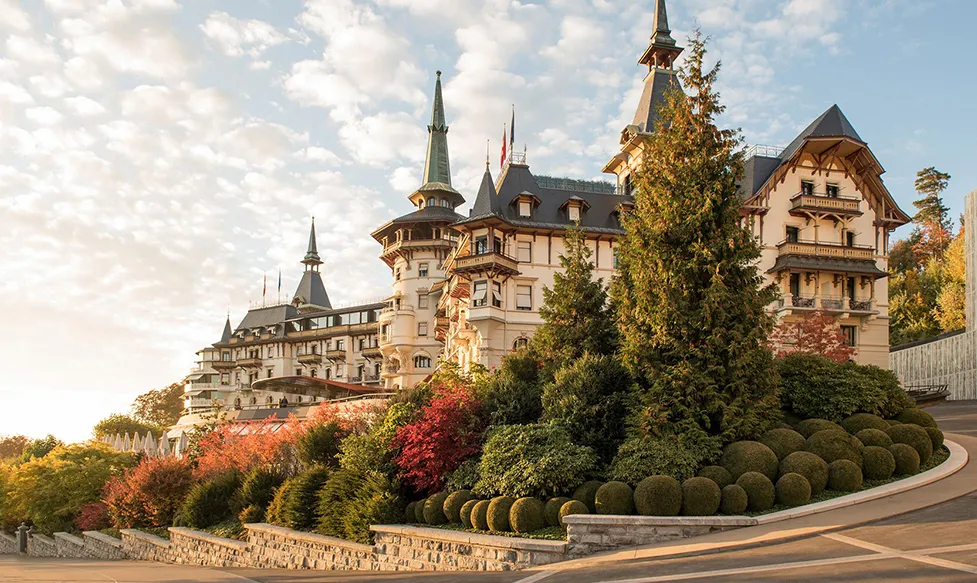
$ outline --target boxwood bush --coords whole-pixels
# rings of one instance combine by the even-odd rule
[[[634,508],[633,491],[630,486],[622,482],[616,481],[611,481],[601,486],[597,491],[595,497],[595,509],[597,514],[610,515],[629,515],[633,514]]]
[[[468,490],[459,490],[448,495],[444,502],[443,511],[446,518],[449,523],[461,523],[460,511],[463,505],[467,502],[472,499],[472,493]]]
[[[607,474],[610,479],[635,485],[649,475],[669,475],[681,481],[695,475],[698,468],[717,459],[721,452],[716,441],[689,435],[658,436],[648,435],[629,438],[622,443],[608,470]]]
[[[523,497],[513,502],[509,512],[509,523],[512,530],[517,533],[529,533],[541,529],[545,525],[544,512],[544,505],[540,500],[529,497]]]
[[[714,481],[721,489],[730,484],[734,481],[730,472],[721,466],[712,465],[704,467],[697,472],[697,476],[708,478]]]
[[[777,428],[766,432],[760,437],[759,441],[771,449],[776,455],[778,460],[782,460],[789,455],[797,451],[803,451],[806,444],[806,438],[798,432],[789,428]]]
[[[674,477],[658,475],[660,476],[651,476],[639,482],[634,492],[634,503],[639,514],[646,516],[677,516],[681,511],[682,507],[683,491],[682,486]]]
[[[431,496],[426,501],[423,509],[425,523],[429,525],[441,525],[450,522],[444,511],[445,502],[448,498],[449,494],[444,492],[440,492]]]
[[[748,500],[748,509],[755,512],[767,510],[774,505],[776,498],[776,493],[774,484],[766,475],[755,471],[751,471],[743,474],[737,480],[736,485],[740,487],[746,492]]]
[[[863,474],[866,479],[875,480],[882,480],[890,478],[895,471],[895,458],[886,448],[877,446],[866,446],[862,453],[863,459]]]
[[[935,452],[940,449],[943,445],[945,438],[944,433],[940,429],[933,427],[924,427],[924,429],[930,437],[932,444],[933,451]]]
[[[722,492],[718,485],[711,479],[703,477],[692,477],[682,483],[682,514],[688,516],[710,516],[716,513],[719,509],[722,497]]]
[[[860,446],[861,442],[846,432],[829,429],[814,433],[808,440],[806,449],[810,452],[816,454],[829,464],[840,459],[846,459],[860,466],[862,462],[860,452],[853,443],[857,441]]]
[[[511,529],[509,518],[509,512],[516,499],[508,496],[500,496],[492,499],[487,508],[486,519],[489,530],[495,532],[509,532]]]
[[[920,459],[920,464],[924,464],[931,458],[933,451],[933,446],[932,441],[928,433],[920,426],[913,424],[902,424],[888,428],[887,433],[894,443],[901,443],[909,445],[916,449]]]
[[[471,520],[473,529],[485,531],[489,530],[487,519],[488,508],[490,504],[490,500],[480,500],[473,506],[471,514]]]
[[[857,413],[841,421],[841,426],[850,434],[855,435],[860,431],[866,429],[873,429],[885,431],[889,426],[885,420],[876,415],[868,413]]]
[[[731,484],[724,487],[722,490],[720,510],[724,515],[739,515],[745,512],[748,507],[748,494],[742,487],[736,484]]]
[[[816,432],[832,429],[842,432],[846,432],[845,429],[838,424],[824,419],[816,418],[810,418],[802,421],[795,426],[795,429],[805,437],[805,439],[809,438]]]
[[[779,478],[775,486],[777,502],[789,507],[794,507],[806,504],[810,501],[812,493],[811,486],[807,479],[802,475],[795,473],[786,473]]]
[[[863,477],[860,467],[850,460],[844,459],[839,459],[829,464],[829,488],[836,491],[847,492],[855,492],[861,488]]]
[[[874,429],[870,428],[859,431],[855,436],[861,441],[864,446],[874,446],[886,448],[892,444],[892,440],[886,432],[889,426],[887,424],[885,430]]]
[[[459,515],[462,525],[466,528],[472,529],[474,526],[472,513],[475,506],[480,501],[475,499],[470,499],[463,504],[460,510]]]
[[[795,452],[789,456],[781,463],[780,470],[780,477],[789,473],[796,473],[805,477],[808,481],[812,490],[812,495],[818,495],[827,487],[829,470],[827,462],[815,454],[808,452]]]
[[[735,481],[746,472],[760,472],[771,480],[777,477],[779,462],[777,456],[772,449],[762,443],[754,441],[740,441],[727,445],[723,452],[720,464],[729,471]]]
[[[586,505],[578,500],[570,500],[561,507],[558,515],[559,521],[559,525],[564,528],[566,528],[564,521],[565,516],[580,514],[590,514],[589,510]]]
[[[595,504],[596,492],[604,483],[596,480],[590,480],[577,487],[572,493],[571,498],[579,501],[583,503],[587,506],[589,512],[593,513],[596,512]]]
[[[555,497],[548,500],[544,506],[544,517],[546,525],[552,527],[560,526],[559,512],[563,505],[570,501],[572,499],[565,497]]]
[[[895,443],[887,449],[893,456],[895,463],[895,474],[904,476],[913,475],[919,472],[920,464],[920,459],[917,450],[908,444],[899,443]]]
[[[923,427],[938,427],[936,422],[932,415],[921,409],[913,407],[904,410],[894,416],[896,420],[903,424],[914,424]]]

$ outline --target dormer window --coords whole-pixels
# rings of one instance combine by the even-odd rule
[[[569,222],[575,222],[580,221],[583,213],[589,208],[589,204],[583,199],[577,196],[572,196],[561,206],[561,210],[565,208]]]
[[[570,221],[580,221],[580,206],[569,206],[568,209],[568,217]]]
[[[437,203],[435,198],[433,197],[431,197],[427,199],[427,205],[430,206],[436,206]]]
[[[519,216],[522,217],[527,217],[527,218],[531,216],[531,203],[528,201],[519,201]]]
[[[514,198],[510,204],[510,206],[515,206],[518,217],[528,219],[532,217],[534,208],[538,207],[540,203],[540,199],[530,192],[524,191]]]
[[[801,181],[801,193],[804,195],[810,196],[814,194],[814,183],[809,181]]]

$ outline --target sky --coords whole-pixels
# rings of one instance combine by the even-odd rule
[[[535,173],[595,180],[616,150],[621,129],[631,121],[644,74],[636,62],[649,41],[653,0],[100,0],[0,0],[0,307],[5,333],[0,345],[0,434],[54,435],[69,441],[86,439],[95,422],[113,412],[125,412],[136,395],[183,379],[198,349],[218,340],[228,310],[235,325],[261,294],[266,273],[269,300],[276,299],[278,271],[286,299],[298,283],[311,217],[315,215],[324,277],[334,305],[374,300],[389,294],[390,275],[369,232],[410,209],[406,197],[420,185],[435,72],[442,69],[454,186],[473,202],[489,146],[496,171],[503,125],[516,107],[516,141]],[[836,102],[887,169],[884,179],[898,202],[911,214],[915,172],[931,165],[954,176],[945,197],[957,217],[966,192],[977,188],[974,142],[977,135],[977,76],[972,75],[977,4],[968,0],[667,0],[670,25],[680,45],[697,26],[710,38],[710,62],[722,61],[719,88],[728,108],[721,124],[739,128],[748,144],[782,145]]]

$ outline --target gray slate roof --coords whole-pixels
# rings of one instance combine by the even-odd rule
[[[499,218],[512,225],[528,228],[564,229],[572,225],[565,211],[560,208],[569,200],[575,198],[585,201],[590,208],[581,214],[581,225],[586,231],[618,234],[623,233],[615,213],[621,203],[633,203],[634,197],[576,190],[566,190],[540,187],[527,166],[510,164],[505,172],[497,193],[490,172],[486,169],[476,200],[469,216],[457,224],[465,224],[493,217]],[[523,193],[536,196],[541,203],[534,209],[532,221],[519,216],[517,205],[510,204]]]
[[[256,308],[249,310],[235,330],[251,329],[272,326],[283,322],[298,313],[292,305],[280,305],[263,308]]]
[[[450,208],[438,206],[425,206],[425,208],[417,210],[408,214],[397,218],[392,221],[393,224],[420,222],[426,222],[449,221],[454,222],[465,218]]]
[[[229,341],[232,335],[232,330],[229,315],[226,321],[220,342],[225,343]]]
[[[306,270],[303,274],[302,278],[293,296],[302,298],[305,304],[309,304],[326,308],[330,308],[331,304],[319,272],[311,270]]]
[[[665,98],[669,89],[680,87],[676,71],[668,69],[655,68],[646,75],[643,91],[632,123],[643,133],[650,133],[654,131],[657,118],[659,104],[665,103]]]

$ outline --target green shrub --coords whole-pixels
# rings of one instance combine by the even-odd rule
[[[632,515],[634,510],[633,491],[630,486],[622,482],[616,481],[610,481],[600,487],[597,491],[595,497],[595,508],[597,514],[608,515]]]
[[[509,520],[509,512],[516,499],[508,496],[500,496],[492,499],[489,503],[487,510],[486,518],[489,530],[495,532],[507,532],[511,530],[511,526]]]
[[[815,454],[806,452],[796,452],[787,457],[781,464],[780,469],[780,477],[789,473],[796,473],[805,477],[811,487],[812,495],[820,494],[827,486],[829,474],[827,462]]]
[[[632,379],[627,370],[616,357],[593,355],[588,353],[556,372],[553,382],[544,385],[542,394],[543,420],[565,427],[574,443],[592,448],[604,465],[612,459],[624,439],[627,426],[626,417],[632,409]]]
[[[457,523],[461,522],[460,513],[461,508],[464,504],[472,499],[472,493],[468,490],[460,490],[451,493],[445,500],[443,508],[444,514],[449,523]]]
[[[414,522],[418,524],[425,524],[424,515],[424,508],[427,500],[426,498],[416,502],[414,514]]]
[[[698,468],[717,459],[720,453],[717,441],[684,434],[682,435],[630,437],[622,443],[607,472],[610,479],[635,485],[647,476],[654,475],[669,475],[681,481],[693,476]]]
[[[812,489],[810,484],[806,478],[800,474],[794,473],[786,473],[779,478],[775,486],[776,492],[776,498],[778,503],[790,507],[800,506],[806,504],[810,501],[812,493]]]
[[[865,429],[886,430],[889,426],[887,422],[877,415],[866,413],[857,413],[841,421],[841,426],[850,434],[855,435]]]
[[[810,419],[807,419],[799,423],[794,428],[807,439],[811,437],[815,433],[826,430],[831,429],[847,433],[839,424],[823,419],[814,418]]]
[[[390,480],[387,475],[376,471],[368,471],[362,480],[356,496],[345,503],[342,518],[343,531],[335,534],[344,539],[363,544],[370,544],[372,535],[370,529],[372,524],[394,524],[404,512],[404,506],[399,495],[399,483]]]
[[[533,496],[549,497],[565,491],[583,477],[594,471],[597,458],[590,448],[573,444],[565,428],[554,425],[537,424],[501,426],[491,431],[484,446],[479,468],[479,480],[474,489],[475,494],[484,495],[498,493],[512,497]]]
[[[895,471],[896,464],[894,456],[886,448],[877,446],[866,446],[862,453],[863,459],[863,470],[864,478],[872,480],[881,480],[890,478]]]
[[[816,454],[829,464],[840,459],[847,459],[860,466],[862,459],[852,440],[859,441],[845,432],[829,429],[814,433],[807,441],[807,451]]]
[[[776,455],[778,460],[782,460],[793,452],[805,450],[806,440],[804,436],[790,428],[778,428],[765,432],[759,441],[771,449]]]
[[[440,492],[429,497],[425,502],[423,513],[424,513],[424,522],[429,525],[441,525],[450,522],[444,511],[444,506],[449,494],[444,492]]]
[[[565,516],[580,514],[589,514],[590,512],[586,504],[577,500],[570,500],[561,507],[558,516],[560,527],[566,528],[564,521]]]
[[[726,446],[723,452],[720,464],[727,469],[735,480],[745,473],[755,471],[763,474],[772,480],[776,478],[779,464],[777,456],[771,448],[759,442],[753,441],[739,441]]]
[[[243,509],[251,505],[263,510],[270,504],[276,489],[284,482],[284,476],[279,472],[259,465],[247,473],[237,494],[238,504]]]
[[[362,486],[365,473],[358,471],[341,469],[332,473],[321,487],[317,497],[318,509],[318,523],[316,531],[322,535],[342,537],[345,531],[345,518],[347,507],[351,502],[356,500]],[[417,523],[423,524],[423,501],[419,501],[415,506],[415,519]]]
[[[907,444],[895,443],[887,449],[893,455],[895,463],[895,475],[913,475],[919,472],[920,464],[919,454],[916,449]]]
[[[544,519],[546,523],[546,526],[553,527],[560,526],[559,516],[559,512],[563,505],[570,501],[572,499],[565,497],[555,497],[548,500],[544,506]]]
[[[283,514],[283,509],[292,484],[292,479],[286,479],[279,487],[274,490],[274,494],[265,513],[265,523],[281,526],[285,526],[285,520]]]
[[[480,501],[475,499],[470,499],[463,504],[460,510],[459,515],[462,525],[466,528],[472,529],[474,526],[472,513],[475,506]]]
[[[490,500],[482,500],[477,502],[473,508],[472,507],[471,520],[474,529],[485,531],[489,530],[487,519],[488,508],[490,504]]]
[[[722,488],[720,511],[726,515],[741,515],[748,509],[748,496],[746,491],[740,486],[736,484],[730,484]]]
[[[933,452],[933,446],[929,434],[921,427],[917,425],[904,423],[900,425],[888,428],[887,433],[894,443],[903,443],[911,446],[916,450],[919,455],[921,464],[925,464],[930,458]]]
[[[414,501],[407,504],[405,511],[404,522],[406,524],[411,524],[415,522],[416,518],[415,512],[418,502]]]
[[[337,457],[340,452],[340,444],[343,439],[345,432],[336,421],[321,423],[314,423],[307,426],[296,439],[296,455],[301,462],[307,466],[317,465],[331,467],[338,465]]]
[[[238,521],[242,524],[250,524],[263,522],[265,517],[265,510],[258,506],[254,505],[249,505],[242,509],[238,516]]]
[[[583,483],[575,489],[570,498],[580,501],[586,505],[590,513],[596,513],[595,500],[597,491],[604,483],[596,480],[592,480]]]
[[[314,466],[294,477],[282,510],[285,526],[297,530],[310,530],[315,526],[317,518],[316,514],[318,494],[330,476],[330,469],[319,466]]]
[[[938,427],[937,423],[932,415],[921,409],[913,407],[904,410],[894,417],[896,420],[903,424],[913,424],[922,427]]]
[[[498,370],[489,380],[478,387],[478,397],[482,400],[484,409],[488,413],[490,425],[520,425],[536,423],[542,414],[542,385],[547,379],[542,378],[541,362],[539,356],[532,350],[520,350],[509,354],[504,357]]]
[[[829,488],[836,491],[847,492],[854,492],[861,489],[863,478],[861,469],[853,462],[847,459],[839,459],[829,463]]]
[[[698,471],[697,476],[712,479],[721,489],[734,482],[731,473],[721,466],[712,465],[704,467]]]
[[[240,473],[234,472],[228,472],[209,481],[196,484],[191,490],[177,514],[177,520],[181,526],[199,529],[207,528],[232,517],[231,500],[241,483]]]
[[[474,487],[478,480],[478,472],[481,459],[480,454],[466,460],[453,472],[451,472],[445,481],[445,490],[449,491],[466,490],[470,490]]]
[[[943,445],[945,439],[944,434],[940,429],[933,427],[924,427],[925,432],[926,431],[930,438],[932,445],[933,452],[938,451]]]
[[[887,419],[896,416],[905,410],[916,406],[915,402],[902,387],[898,377],[890,370],[870,365],[856,366],[855,367],[870,385],[877,387],[881,395],[878,410],[867,408],[861,409],[878,415]]]
[[[765,511],[774,505],[776,497],[775,487],[772,481],[765,475],[759,472],[753,471],[742,474],[737,480],[736,485],[740,486],[747,494],[748,502],[748,509],[755,512]]]
[[[533,532],[540,529],[545,525],[544,510],[544,505],[540,500],[529,497],[523,497],[513,502],[509,514],[509,523],[513,532],[520,533],[526,533]]]
[[[634,503],[638,513],[645,516],[677,516],[681,512],[683,492],[681,484],[673,477],[660,475],[647,477],[636,486],[634,493]]]
[[[710,516],[716,514],[720,506],[722,497],[721,489],[713,480],[703,477],[692,477],[682,483],[682,514],[688,516]]]
[[[899,425],[902,423],[898,421],[893,419],[887,419],[886,421],[889,426],[891,427],[892,426]]]
[[[873,446],[887,448],[893,442],[886,432],[889,426],[887,425],[885,430],[882,430],[870,428],[859,431],[855,436],[865,446]]]
[[[803,418],[789,411],[782,411],[784,419],[783,424],[788,428],[795,428],[797,424],[804,420]]]

